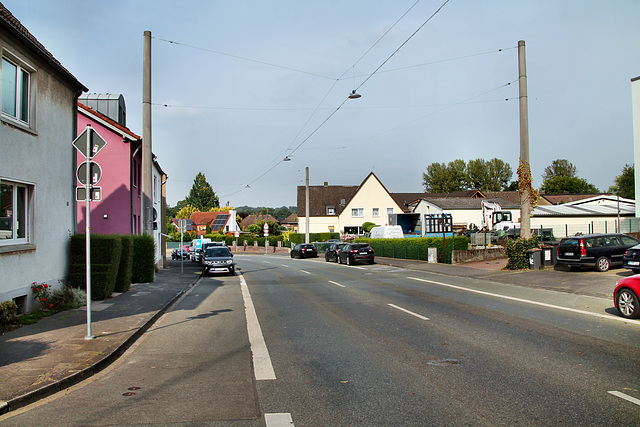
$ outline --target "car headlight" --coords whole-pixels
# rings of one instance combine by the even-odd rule
[[[228,260],[227,259],[226,264],[231,264],[232,262],[232,260]]]

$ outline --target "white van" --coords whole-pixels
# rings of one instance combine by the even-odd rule
[[[212,241],[210,238],[198,238],[200,239],[195,239],[192,241],[189,249],[190,259],[193,262],[199,262],[200,260],[199,258],[203,243],[208,243]]]
[[[370,232],[370,238],[404,238],[404,234],[401,225],[395,225],[393,226],[377,226],[372,228]]]

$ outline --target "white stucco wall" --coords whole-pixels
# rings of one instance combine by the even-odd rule
[[[0,48],[9,50],[36,71],[32,72],[31,83],[36,105],[36,115],[31,116],[31,121],[35,120],[35,132],[10,125],[11,121],[5,118],[0,119],[0,180],[4,180],[24,183],[32,186],[31,211],[28,243],[12,245],[0,244],[0,301],[7,301],[28,295],[26,310],[30,311],[34,306],[30,288],[33,282],[44,283],[57,287],[59,281],[66,277],[68,266],[69,237],[74,233],[74,219],[75,149],[71,144],[75,134],[75,90],[57,78],[48,74],[50,67],[43,67],[42,63],[14,44],[4,33],[0,33]]]

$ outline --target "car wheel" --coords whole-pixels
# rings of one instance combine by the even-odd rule
[[[339,257],[337,254],[334,259],[334,262],[337,263],[339,262]]]
[[[640,269],[632,269],[632,272],[635,274],[640,274]]]
[[[636,318],[640,317],[640,307],[638,302],[638,298],[634,292],[629,289],[623,289],[618,292],[616,298],[617,302],[617,306],[623,317],[628,318]]]
[[[342,259],[339,255],[337,258],[337,263],[342,264]]]
[[[292,252],[291,251],[290,256],[293,260],[294,256],[294,253]]]
[[[603,256],[599,257],[596,261],[596,270],[600,272],[604,272],[610,269],[610,262],[608,258]]]
[[[350,266],[351,265],[353,264],[353,261],[352,261],[350,256],[347,256],[346,259],[346,264]]]

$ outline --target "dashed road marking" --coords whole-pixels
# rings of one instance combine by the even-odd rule
[[[636,405],[640,406],[640,400],[636,398],[630,396],[618,391],[608,391],[608,393],[612,395],[628,401]]]
[[[334,281],[329,281],[329,283],[331,283],[337,286],[345,288],[343,287],[347,287],[346,286],[341,284]]]
[[[416,317],[422,320],[430,320],[430,319],[426,317],[398,306],[397,305],[391,304],[389,303],[388,305],[396,309],[404,312],[411,315]]]

